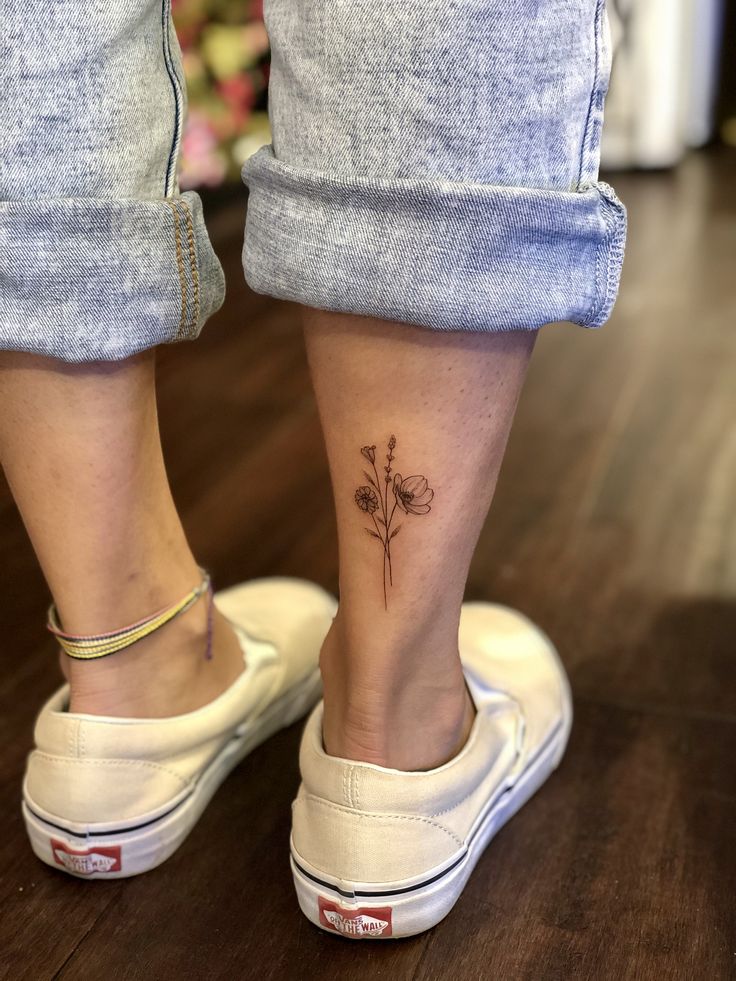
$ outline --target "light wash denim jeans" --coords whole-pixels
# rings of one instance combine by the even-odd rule
[[[625,211],[610,187],[597,181],[601,121],[611,56],[603,0],[411,0],[382,6],[371,0],[265,0],[266,21],[274,51],[269,98],[273,141],[244,163],[243,178],[250,191],[243,257],[246,280],[257,291],[320,308],[371,315],[431,328],[488,331],[533,328],[561,319],[596,328],[607,320],[616,294],[623,254]],[[198,194],[178,191],[177,165],[186,100],[180,53],[166,0],[53,0],[46,4],[4,0],[0,46],[0,347],[39,352],[73,362],[122,358],[155,344],[194,337],[225,296],[223,273],[206,234]]]

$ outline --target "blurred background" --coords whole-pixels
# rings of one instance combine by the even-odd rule
[[[262,0],[173,0],[173,15],[183,55],[189,100],[188,118],[183,141],[180,183],[183,188],[207,188],[238,181],[240,168],[245,159],[261,145],[270,141],[267,113],[267,90],[269,70],[269,44],[263,21]]]
[[[0,979],[11,981],[197,981],[333,981],[733,981],[736,945],[736,220],[736,0],[608,0],[615,55],[603,144],[604,174],[629,209],[629,231],[620,293],[610,323],[596,332],[558,323],[540,331],[493,503],[471,569],[466,598],[499,602],[521,609],[543,627],[559,649],[575,693],[575,722],[569,749],[557,774],[495,839],[451,915],[429,935],[368,948],[322,934],[298,913],[287,863],[291,804],[297,785],[298,724],[272,738],[235,770],[177,854],[151,876],[100,883],[71,882],[30,858],[17,804],[36,709],[59,684],[55,643],[42,627],[48,592],[7,488],[0,483],[0,561],[6,670],[0,677]],[[161,430],[172,489],[195,554],[220,587],[266,575],[303,576],[338,589],[336,534],[324,447],[305,359],[297,306],[252,293],[243,280],[241,253],[248,195],[238,176],[244,159],[267,141],[268,44],[260,4],[249,0],[173,0],[188,79],[190,100],[180,183],[201,192],[210,236],[227,275],[227,299],[195,344],[165,345],[157,351]]]

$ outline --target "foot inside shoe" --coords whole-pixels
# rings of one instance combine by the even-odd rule
[[[478,711],[468,741],[456,758],[433,770],[411,773],[328,756],[322,748],[321,729],[322,707],[317,705],[305,728],[301,751],[302,783],[294,806],[291,851],[292,869],[299,903],[306,916],[321,929],[349,938],[378,939],[409,936],[432,927],[451,911],[472,871],[493,836],[539,788],[558,765],[566,747],[572,720],[571,691],[551,641],[524,616],[502,606],[481,603],[464,605],[460,629],[460,648],[466,679]]]

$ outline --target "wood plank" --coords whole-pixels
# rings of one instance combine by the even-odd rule
[[[724,979],[733,977],[736,870],[736,774],[731,762],[736,751],[736,727],[730,722],[683,719],[579,702],[569,751],[559,770],[533,800],[501,832],[484,855],[457,906],[443,924],[433,930],[415,978],[420,981],[444,978],[503,979],[626,981]]]
[[[473,565],[467,595],[511,603],[540,621],[560,647],[578,698],[578,717],[569,756],[547,788],[505,829],[484,858],[455,912],[429,936],[389,945],[354,946],[315,931],[297,912],[287,865],[289,805],[296,786],[297,727],[258,750],[227,782],[182,850],[161,870],[136,880],[85,885],[41,865],[29,853],[18,811],[21,779],[35,712],[59,679],[53,646],[42,627],[48,595],[7,490],[0,484],[0,591],[6,667],[0,686],[0,979],[125,978],[335,977],[561,979],[722,979],[733,976],[735,846],[736,635],[736,433],[735,228],[734,151],[692,155],[675,174],[623,175],[614,182],[630,209],[631,229],[621,298],[608,328],[584,335],[572,326],[543,330],[514,427],[495,503]],[[228,300],[197,343],[161,350],[159,400],[172,485],[196,552],[222,586],[248,577],[277,573],[303,575],[337,588],[336,544],[325,457],[294,308],[248,292],[240,273],[243,201],[208,212],[209,227],[228,276]]]

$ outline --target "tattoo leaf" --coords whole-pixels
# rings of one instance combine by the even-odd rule
[[[398,533],[400,529],[403,526],[399,525],[393,531],[390,536],[389,540],[393,539]]]
[[[364,470],[363,472],[364,476],[367,480],[374,488],[379,489],[374,479],[368,472]]]
[[[377,515],[376,514],[375,518],[378,523],[385,527],[385,522],[383,518]]]
[[[365,527],[365,531],[370,535],[382,541],[381,536],[373,530]]]

